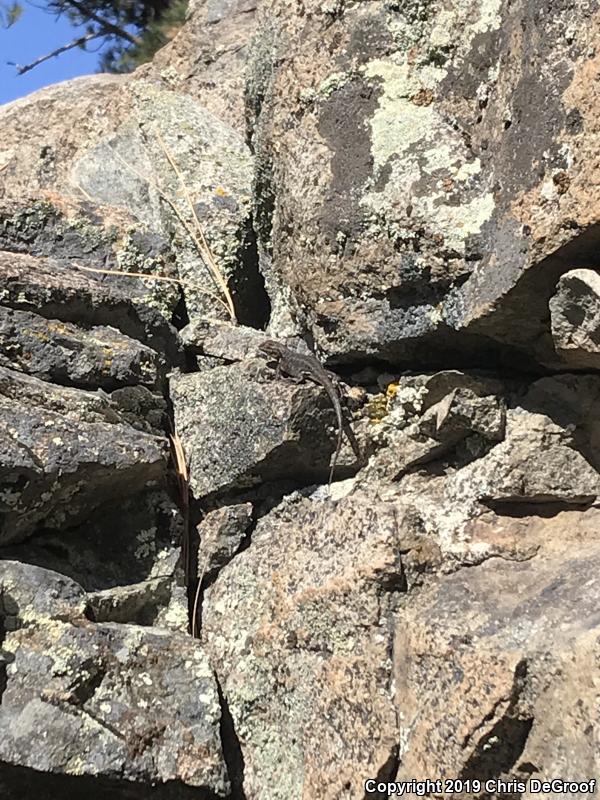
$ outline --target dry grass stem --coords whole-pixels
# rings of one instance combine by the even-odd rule
[[[186,588],[189,588],[191,580],[191,545],[189,489],[189,468],[182,442],[176,430],[174,430],[170,437],[174,465],[181,498],[184,528],[182,544],[182,557],[184,568]],[[194,609],[191,620],[191,635],[196,638],[196,617],[199,588],[198,584],[194,601]]]
[[[228,308],[220,296],[213,292],[191,282],[176,278],[159,275],[134,272],[124,272],[117,270],[111,270],[103,268],[96,268],[88,267],[72,262],[72,266],[87,272],[94,273],[113,275],[124,277],[133,277],[145,279],[172,283],[189,288],[209,296],[222,305],[228,313]]]
[[[199,217],[184,178],[172,154],[158,131],[156,131],[156,137],[164,153],[179,181],[183,192],[191,213],[193,217],[199,241],[199,249],[202,256],[206,258],[206,263],[210,270],[217,285],[221,290],[227,302],[232,320],[236,320],[233,301],[226,282],[222,274],[206,240]]]
[[[181,440],[176,431],[170,437],[175,458],[175,465],[178,481],[187,488],[189,481],[189,471],[187,461]]]
[[[165,155],[183,188],[184,194],[192,212],[194,220],[194,229],[190,225],[179,209],[176,202],[153,180],[139,171],[111,147],[111,151],[117,160],[138,178],[152,187],[157,193],[170,207],[194,244],[217,287],[223,295],[224,299],[220,298],[222,304],[225,308],[232,322],[237,322],[233,301],[227,285],[218,267],[206,240],[192,200],[182,175],[164,141],[157,132],[157,137]]]

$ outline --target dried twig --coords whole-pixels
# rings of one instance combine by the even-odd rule
[[[214,258],[204,234],[201,223],[194,204],[183,176],[172,154],[157,129],[156,136],[160,145],[163,150],[181,185],[185,197],[193,217],[199,241],[199,249],[201,253],[206,260],[208,266],[216,283],[221,290],[226,300],[231,318],[235,320],[235,310],[232,298],[225,280]]]
[[[182,540],[182,558],[184,566],[185,583],[188,590],[191,582],[191,545],[189,487],[189,468],[183,445],[177,431],[173,430],[170,437],[173,458],[181,502],[184,528]],[[195,615],[192,615],[191,628],[192,636],[195,636]]]
[[[217,294],[194,283],[180,279],[166,276],[136,272],[124,272],[117,270],[113,270],[102,268],[87,267],[73,262],[70,264],[80,270],[92,273],[114,275],[122,277],[132,277],[172,283],[187,287],[211,297],[221,304],[227,310],[228,310],[223,300]]]
[[[224,296],[225,300],[220,299],[221,303],[225,308],[232,322],[236,322],[235,308],[227,285],[223,278],[207,243],[194,207],[188,192],[184,189],[191,205],[194,217],[196,231],[190,225],[173,199],[159,186],[157,182],[142,173],[129,163],[114,149],[110,148],[115,158],[123,164],[130,172],[153,188],[157,193],[170,207],[194,244],[209,271],[213,280]],[[169,161],[180,181],[183,181],[181,174],[171,160]],[[169,160],[169,155],[163,140],[158,136],[166,156]]]
[[[73,40],[67,44],[63,45],[25,65],[20,65],[11,61],[5,62],[9,65],[15,67],[18,75],[22,75],[33,69],[40,64],[71,49],[81,46],[92,40],[96,39],[105,35],[103,32],[96,32],[86,34]]]

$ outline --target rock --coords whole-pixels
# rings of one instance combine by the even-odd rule
[[[89,421],[84,418],[89,412],[88,393],[74,389],[51,388],[45,382],[0,368],[0,470],[2,491],[0,533],[0,543],[5,544],[26,538],[43,525],[49,529],[73,525],[89,516],[91,510],[105,503],[129,496],[163,479],[166,465],[166,443],[163,438],[145,434],[115,420],[99,420],[93,413]]]
[[[135,76],[163,82],[165,86],[191,95],[210,111],[242,134],[245,129],[245,71],[255,27],[256,0],[195,0],[189,4],[187,21],[185,25],[172,41],[158,52],[151,63],[144,65],[136,70]]]
[[[372,497],[358,495],[332,504],[291,497],[257,523],[250,547],[234,558],[220,573],[215,583],[206,590],[202,635],[228,705],[243,756],[245,796],[248,800],[309,797],[330,798],[364,798],[364,776],[390,776],[397,743],[396,719],[391,706],[388,617],[402,583],[394,508],[373,502]]]
[[[405,429],[388,432],[385,437],[385,445],[371,457],[367,465],[357,476],[354,484],[361,487],[381,481],[396,481],[409,470],[431,462],[445,455],[451,449],[451,445],[446,442],[442,442],[421,432],[416,425]]]
[[[8,632],[33,624],[37,624],[42,620],[58,620],[75,624],[84,624],[87,605],[87,597],[83,588],[73,580],[58,573],[29,564],[3,559],[0,563],[0,631],[4,635]]]
[[[492,449],[486,456],[461,470],[450,482],[450,491],[458,502],[459,498],[466,503],[468,496],[475,496],[485,504],[520,502],[537,503],[553,502],[582,505],[594,502],[600,492],[600,475],[574,447],[572,438],[563,429],[541,414],[531,414],[517,409],[508,412],[506,440]]]
[[[231,560],[238,550],[252,522],[252,503],[243,503],[231,506],[225,506],[208,513],[197,527],[200,542],[198,550],[198,575],[205,576],[215,573]]]
[[[85,329],[69,323],[46,319],[30,312],[0,307],[0,366],[17,369],[44,380],[86,389],[101,388],[108,391],[124,386],[139,384],[155,387],[164,381],[164,362],[157,352],[109,327],[103,326]]]
[[[259,295],[260,283],[251,238],[251,157],[242,137],[190,98],[151,83],[122,76],[99,75],[81,78],[42,90],[0,109],[3,140],[0,156],[0,198],[39,196],[48,201],[58,195],[58,206],[84,199],[94,206],[108,206],[131,220],[125,238],[116,246],[106,245],[120,271],[151,272],[169,259],[176,264],[175,277],[184,280],[189,316],[225,316],[218,288],[201,252],[203,235],[214,255],[220,273],[236,298],[239,321],[246,322],[250,294],[254,302]],[[162,252],[159,259],[147,258],[140,247],[131,246],[135,237],[170,243],[168,256]],[[165,306],[165,284],[151,282],[145,290],[146,304]],[[174,311],[179,297],[169,286],[170,310]],[[110,239],[110,229],[96,225],[98,236]],[[93,267],[105,268],[99,258]],[[193,197],[193,211],[185,197]],[[37,124],[43,111],[45,125]],[[65,249],[59,245],[55,256]]]
[[[550,301],[552,334],[556,351],[571,368],[596,369],[600,366],[600,275],[593,270],[577,269],[566,273],[561,278],[558,284],[556,293]]]
[[[494,395],[504,395],[520,386],[517,380],[501,379],[488,372],[465,372],[457,370],[444,370],[424,377],[422,384],[424,389],[423,398],[420,408],[424,412],[450,395],[455,391],[461,392],[465,391],[478,397],[488,397]]]
[[[97,776],[146,784],[171,782],[204,790],[208,796],[226,797],[230,789],[219,736],[220,708],[216,682],[201,647],[189,637],[160,630],[121,625],[69,624],[57,621],[45,624],[42,619],[36,627],[23,628],[7,635],[2,646],[11,662],[6,669],[6,684],[2,695],[0,757],[2,763],[60,775]],[[43,747],[31,747],[33,732],[45,742]]]
[[[127,273],[163,275],[171,279],[178,278],[168,237],[156,232],[156,226],[143,223],[131,211],[86,199],[39,190],[45,199],[22,197],[0,199],[0,250],[66,261],[82,274],[91,269],[87,274],[105,282],[113,282],[113,278],[105,270]],[[180,298],[180,288],[173,282],[148,280],[143,283],[134,276],[120,281],[123,288],[132,287],[134,297],[157,310],[168,320],[173,316]]]
[[[0,305],[13,309],[36,314],[50,320],[87,326],[111,326],[126,336],[140,341],[165,357],[169,363],[178,364],[181,358],[179,341],[175,330],[160,313],[146,303],[145,289],[139,289],[136,297],[136,282],[126,278],[112,277],[108,283],[95,276],[69,267],[52,259],[44,259],[4,252],[0,254]]]
[[[187,601],[183,587],[184,580],[180,563],[180,546],[183,535],[181,514],[166,494],[158,490],[122,499],[118,504],[110,501],[95,511],[91,511],[83,524],[68,531],[51,532],[46,530],[22,543],[2,548],[2,556],[38,565],[70,577],[88,592],[89,603],[94,619],[99,622],[121,622],[148,625],[156,624],[187,632]],[[106,557],[113,551],[115,541],[119,541],[119,558]]]
[[[520,535],[517,519],[538,514],[540,519],[553,518],[564,510],[580,513],[597,501],[600,485],[600,476],[578,449],[573,435],[540,413],[531,413],[517,406],[507,411],[506,439],[483,454],[475,452],[470,459],[438,463],[430,471],[426,464],[421,470],[407,473],[396,483],[381,483],[378,488],[379,497],[388,502],[401,502],[406,509],[403,526],[409,526],[410,535],[435,545],[438,552],[438,566],[427,566],[428,571],[453,572],[463,567],[480,564],[491,558],[519,561],[533,558],[539,545],[534,540]]]
[[[185,443],[190,467],[190,486],[194,497],[201,498],[209,494],[253,486],[266,481],[292,479],[303,484],[327,479],[329,460],[335,448],[337,438],[334,413],[326,393],[321,387],[274,379],[262,360],[252,360],[212,369],[208,371],[174,377],[171,382],[171,397],[174,409],[176,429]]]
[[[117,413],[118,417],[132,426],[145,432],[157,435],[163,435],[168,426],[168,407],[165,398],[152,392],[143,386],[127,386],[112,392],[109,397],[110,406]]]
[[[454,388],[438,403],[429,405],[431,398],[436,396],[446,381],[422,376],[417,379],[410,377],[398,384],[393,384],[393,390],[388,393],[389,412],[383,418],[372,437],[378,450],[357,478],[357,485],[364,486],[375,481],[396,481],[409,470],[449,456],[461,444],[458,460],[469,461],[480,457],[495,444],[504,438],[506,419],[506,405],[504,399],[493,395],[481,396],[470,388]],[[473,378],[471,384],[481,392],[485,384],[479,383]],[[470,378],[457,373],[453,377]],[[420,416],[417,410],[424,411]],[[454,380],[445,387],[454,384]]]
[[[598,773],[598,753],[587,727],[598,699],[593,678],[598,636],[598,510],[561,512],[549,518],[498,519],[488,526],[488,535],[501,524],[522,539],[539,542],[536,557],[516,564],[498,558],[431,582],[399,613],[395,638],[395,684],[402,750],[397,779],[447,778],[521,780],[548,775],[579,775],[582,780]],[[469,792],[474,796],[485,797],[488,793]],[[559,718],[554,711],[557,707],[564,709]]]
[[[211,321],[197,321],[186,326],[181,332],[182,341],[193,353],[208,357],[230,361],[239,361],[255,357],[261,344],[270,338],[266,333],[249,327]]]
[[[480,397],[468,389],[455,389],[442,400],[429,408],[419,425],[419,429],[424,432],[429,428],[435,438],[443,442],[456,443],[466,436],[475,435],[494,443],[502,441],[504,437],[506,420],[506,408],[503,399],[492,395]]]
[[[541,413],[565,430],[575,447],[596,471],[600,472],[600,426],[596,412],[600,398],[600,377],[596,375],[569,374],[542,378],[531,384],[527,391],[518,401],[519,406],[533,413]]]
[[[135,623],[141,625],[152,625],[156,623],[159,617],[159,613],[168,606],[171,593],[171,576],[161,578],[149,579],[139,583],[115,587],[91,593],[89,599],[91,613],[95,622]],[[187,613],[181,613],[175,628],[187,633]],[[169,625],[164,627],[173,627]]]
[[[600,19],[585,0],[566,6],[544,0],[543,5],[476,2],[442,8],[439,4],[413,3],[326,4],[311,0],[301,8],[286,0],[265,0],[259,5],[256,42],[249,68],[249,115],[257,168],[257,223],[268,290],[273,304],[272,330],[275,336],[292,328],[306,331],[321,351],[344,363],[376,358],[427,365],[489,363],[556,364],[548,322],[547,303],[568,260],[570,268],[592,263],[598,217],[597,166],[592,145],[597,136],[596,94],[589,77],[599,62]]]

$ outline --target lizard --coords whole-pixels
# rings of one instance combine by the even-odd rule
[[[275,340],[267,340],[259,346],[259,351],[263,354],[277,362],[278,370],[289,377],[300,380],[307,378],[322,386],[327,394],[335,412],[337,424],[337,444],[330,470],[328,484],[330,488],[342,445],[343,435],[345,431],[356,457],[361,460],[360,450],[356,439],[348,424],[345,424],[339,392],[328,372],[313,354],[303,353],[290,349],[280,342]]]

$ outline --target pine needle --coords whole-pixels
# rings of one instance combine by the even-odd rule
[[[207,264],[212,274],[215,281],[225,297],[230,313],[232,319],[236,320],[233,301],[226,282],[218,266],[206,239],[203,231],[202,226],[188,188],[180,169],[158,130],[156,130],[156,137],[165,155],[177,177],[181,185],[185,197],[193,217],[200,244],[199,250],[203,256],[206,256]]]
[[[117,270],[113,270],[102,268],[87,267],[71,261],[71,265],[80,270],[92,273],[114,275],[122,277],[140,278],[145,279],[172,283],[189,288],[211,297],[219,303],[228,311],[228,308],[222,298],[217,294],[194,283],[180,279],[167,276],[134,272],[124,272]]]
[[[160,187],[156,181],[140,172],[111,147],[109,148],[117,160],[134,175],[154,189],[162,200],[168,204],[195,246],[217,287],[226,299],[220,298],[220,302],[225,308],[234,325],[237,321],[233,301],[226,283],[211,252],[203,232],[190,195],[182,175],[173,158],[166,146],[161,136],[157,133],[157,138],[166,157],[183,187],[187,202],[190,206],[193,216],[195,229],[190,225],[181,212],[175,200],[171,197]]]

